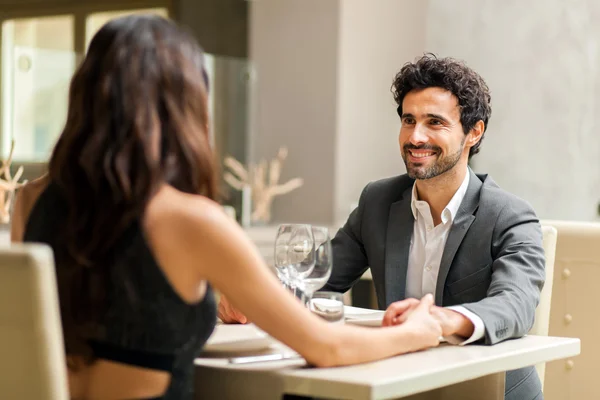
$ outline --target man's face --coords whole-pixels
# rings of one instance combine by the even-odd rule
[[[399,138],[399,143],[402,157],[405,163],[408,175],[414,179],[428,179],[436,177],[454,168],[461,159],[468,160],[468,148],[465,148],[465,136],[460,119],[460,111],[458,105],[458,99],[450,92],[441,88],[433,87],[424,89],[411,91],[405,97],[402,104],[401,127]]]

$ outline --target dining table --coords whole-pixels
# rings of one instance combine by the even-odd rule
[[[231,325],[219,324],[207,345],[206,351],[195,360],[195,391],[197,399],[221,399],[278,400],[287,395],[308,397],[314,399],[337,399],[360,400],[389,399],[424,400],[500,400],[504,398],[505,372],[511,370],[578,355],[580,351],[580,339],[574,338],[527,335],[518,339],[507,340],[493,346],[478,344],[459,346],[442,343],[437,347],[364,364],[330,368],[318,368],[308,365],[302,357],[252,324],[248,325]],[[357,313],[358,317],[345,321],[380,329],[373,322],[373,310],[363,310],[348,306],[347,314]]]

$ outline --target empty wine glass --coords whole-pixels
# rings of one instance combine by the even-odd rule
[[[332,251],[331,242],[328,229],[324,227],[312,226],[312,231],[314,240],[315,252],[315,263],[311,273],[297,283],[298,288],[302,293],[302,298],[306,306],[315,292],[324,286],[330,277],[332,270]]]
[[[311,273],[315,264],[315,250],[312,230],[310,225],[304,224],[284,224],[279,226],[275,243],[275,265],[278,277],[285,286],[295,289],[297,282],[303,279]]]

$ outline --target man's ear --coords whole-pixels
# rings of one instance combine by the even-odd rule
[[[481,139],[483,135],[485,129],[485,125],[483,121],[479,120],[470,131],[466,140],[466,147],[470,148],[476,145]]]

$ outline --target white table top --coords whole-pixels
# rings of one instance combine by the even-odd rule
[[[195,361],[198,368],[221,369],[225,373],[235,370],[237,375],[246,370],[250,379],[243,379],[244,384],[250,385],[261,373],[277,380],[278,385],[282,385],[286,393],[309,396],[350,399],[386,399],[406,396],[427,391],[487,375],[532,365],[542,362],[574,356],[580,353],[580,339],[534,336],[527,336],[521,339],[507,341],[493,346],[471,345],[462,347],[446,345],[425,351],[394,357],[386,360],[348,367],[328,368],[300,368],[306,365],[303,360],[291,360],[241,365],[229,365],[227,359],[217,358],[200,358]]]

